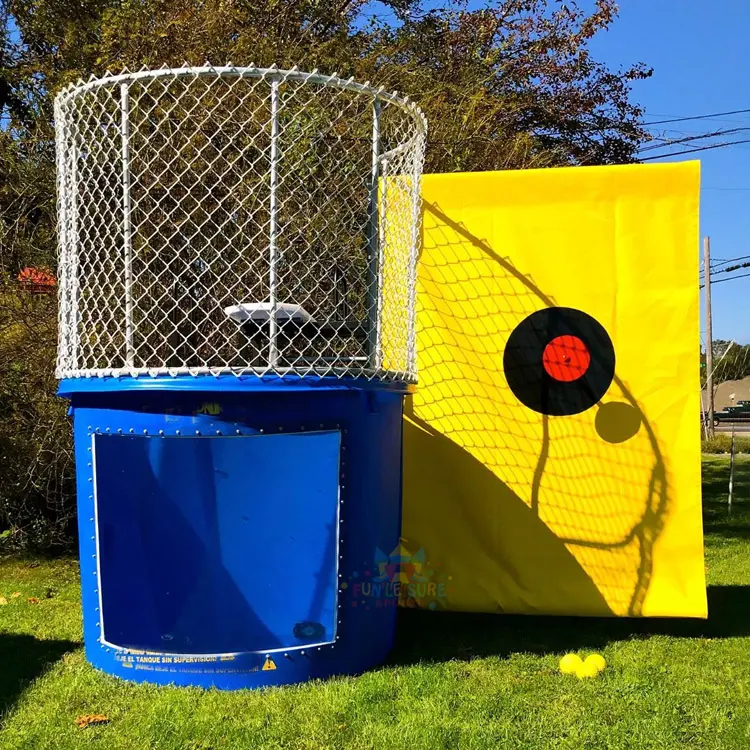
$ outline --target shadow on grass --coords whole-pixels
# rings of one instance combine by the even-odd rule
[[[56,661],[66,654],[78,648],[82,644],[72,641],[50,640],[40,640],[32,636],[15,634],[0,634],[0,720],[1,722],[30,682],[41,675]]]
[[[435,612],[405,609],[399,611],[396,644],[388,664],[411,664],[419,662],[439,662],[453,659],[464,660],[491,655],[504,657],[514,653],[546,654],[585,649],[600,649],[612,642],[633,639],[642,639],[655,635],[667,635],[683,638],[722,638],[750,636],[750,586],[717,586],[708,588],[709,616],[707,620],[685,619],[595,618],[530,616],[449,612]]]

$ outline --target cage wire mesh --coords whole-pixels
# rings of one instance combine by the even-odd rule
[[[57,377],[226,374],[330,375],[413,381],[416,376],[415,327],[415,273],[419,241],[420,187],[427,124],[419,108],[402,97],[354,81],[293,70],[207,66],[109,75],[67,88],[55,100],[60,250],[60,326]]]

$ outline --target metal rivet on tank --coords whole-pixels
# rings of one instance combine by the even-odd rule
[[[290,655],[288,653],[284,653],[284,658],[291,659]]]
[[[159,435],[162,436],[164,436],[164,430],[159,429],[161,430],[159,430]]]
[[[95,519],[92,517],[90,519],[91,522],[94,522]]]
[[[117,434],[123,434],[123,432],[122,428],[118,428],[117,432],[119,433]]]
[[[89,452],[91,452],[92,448],[91,450],[91,447],[88,447],[87,450]]]
[[[90,476],[88,479],[88,482],[92,482],[93,480]]]
[[[196,435],[200,435],[201,434],[199,430],[196,430],[195,433]]]
[[[264,429],[260,429],[259,432],[259,433],[263,434],[261,433],[264,433]]]
[[[220,430],[216,430],[216,435],[220,435],[222,434]]]
[[[97,572],[95,571],[93,571],[93,575],[96,576],[97,574]]]
[[[100,626],[100,622],[96,622],[95,626],[98,627]]]
[[[111,431],[109,427],[108,426],[105,430],[105,432],[109,433]]]
[[[91,467],[92,465],[91,461],[90,463],[89,461],[87,464],[88,467]]]
[[[241,435],[241,431],[242,430],[238,429],[235,431],[237,435]]]
[[[94,592],[92,593],[97,594],[99,593],[99,590],[98,589],[94,589]]]
[[[148,430],[147,429],[143,429],[143,434],[146,435],[148,434]]]
[[[181,436],[181,432],[180,430],[176,430],[175,434],[179,436],[180,434]]]
[[[100,428],[98,427],[96,427],[95,430],[96,433],[99,433],[100,432]]]
[[[129,431],[129,433],[132,433],[130,434],[134,433],[134,428],[130,428]]]

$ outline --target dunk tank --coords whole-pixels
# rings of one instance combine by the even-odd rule
[[[402,399],[415,382],[415,278],[419,233],[419,200],[426,125],[420,109],[396,94],[336,77],[279,69],[204,67],[135,72],[84,81],[61,92],[55,101],[60,245],[59,392],[71,401],[75,438],[84,630],[87,659],[105,672],[131,680],[229,688],[256,687],[361,671],[382,662],[392,644],[396,608],[358,602],[346,582],[377,566],[375,558],[397,547],[400,534]]]

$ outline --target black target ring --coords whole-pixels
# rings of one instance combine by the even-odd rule
[[[611,339],[602,325],[589,315],[573,308],[554,307],[537,311],[526,318],[512,331],[505,348],[503,362],[506,379],[516,398],[532,411],[553,416],[568,416],[584,412],[600,401],[611,385],[615,370],[615,352]],[[550,362],[550,357],[561,353],[565,361]],[[579,367],[574,372],[570,367]]]

